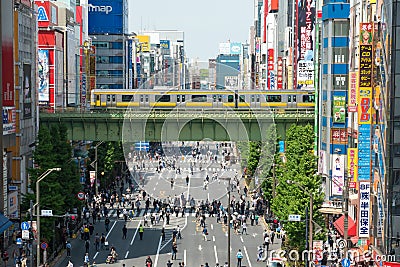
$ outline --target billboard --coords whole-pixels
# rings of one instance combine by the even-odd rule
[[[277,62],[277,89],[279,90],[283,88],[283,61],[282,57],[278,57]]]
[[[349,75],[349,82],[348,101],[348,112],[357,112],[357,103],[358,83],[358,73],[356,72],[350,72]]]
[[[314,66],[313,62],[314,58],[314,50],[313,52],[315,33],[315,0],[311,0],[303,1],[297,0],[296,10],[297,28],[297,51],[296,55],[297,75],[297,89],[314,89]]]
[[[273,48],[269,48],[267,52],[267,67],[268,75],[267,86],[269,90],[274,90],[275,88],[275,83],[271,80],[274,79],[274,72],[273,74],[274,68],[274,50]]]
[[[6,1],[2,0],[0,5],[1,19],[0,24],[1,30],[2,48],[1,46],[2,52],[2,85],[1,83],[2,89],[3,100],[2,102],[3,106],[14,106],[14,61],[13,54],[14,56],[13,47],[13,15],[14,9],[13,1],[8,0]]]
[[[139,51],[136,52],[150,52],[150,46],[151,48],[150,41],[150,36],[148,35],[138,35],[137,37],[139,41]]]
[[[359,221],[358,219],[359,224],[358,229],[359,231],[358,236],[361,238],[369,238],[369,230],[371,225],[370,218],[370,182],[360,182],[359,187]]]
[[[11,134],[16,132],[16,108],[14,107],[3,107],[3,135],[6,135]]]
[[[342,195],[343,193],[344,179],[344,155],[333,154],[332,156],[333,160],[332,173],[332,195]]]
[[[372,73],[373,61],[372,34],[373,30],[372,23],[360,23],[360,46],[359,69],[359,77],[358,84],[359,88],[358,109],[358,124],[359,128],[358,145],[359,152],[358,165],[358,178],[360,181],[365,180],[370,180],[371,172],[371,134],[372,112]]]
[[[38,73],[39,77],[38,82],[39,80],[38,89],[38,102],[41,104],[48,103],[49,101],[49,73],[50,75],[49,68],[49,50],[38,49]]]
[[[233,55],[240,55],[242,51],[242,44],[237,42],[231,42],[230,45],[230,54]]]
[[[229,55],[230,53],[230,43],[219,43],[219,54],[225,55]]]
[[[333,97],[333,104],[332,111],[333,123],[345,123],[345,117],[346,113],[345,110],[346,100],[345,96],[341,96],[335,95]]]
[[[356,148],[348,148],[347,157],[347,164],[348,176],[349,180],[352,176],[354,178],[350,181],[352,181],[356,182],[358,178],[358,165],[357,167],[358,161],[358,149]]]
[[[120,34],[124,33],[123,21],[125,16],[124,13],[124,7],[123,0],[89,0],[88,9],[88,30],[89,34],[106,34],[104,33],[113,34]]]
[[[347,130],[344,128],[331,128],[331,143],[334,144],[346,144],[347,142]]]
[[[322,150],[319,150],[318,167],[318,173],[323,175],[327,175],[328,174],[326,160],[326,151]]]
[[[32,82],[31,75],[31,65],[27,64],[24,64],[23,67],[23,118],[31,118],[32,116],[32,87],[31,80]]]

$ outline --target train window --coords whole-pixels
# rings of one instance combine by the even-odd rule
[[[133,95],[122,95],[122,102],[128,102],[133,101],[134,98]]]
[[[221,102],[222,102],[222,95],[218,95],[218,101]]]
[[[185,102],[185,95],[182,95],[182,102]]]
[[[144,99],[142,94],[141,96],[140,94],[140,102],[143,102],[143,98]]]
[[[255,102],[255,98],[254,95],[251,95],[251,102]]]
[[[303,95],[303,103],[314,103],[315,101],[315,95]]]
[[[177,102],[180,102],[180,95],[177,95]]]
[[[260,102],[260,96],[258,95],[256,95],[256,102]]]
[[[291,95],[289,95],[288,98],[288,102],[292,102],[291,97]]]
[[[245,100],[245,96],[241,95],[240,97],[239,95],[239,102],[247,102]]]
[[[156,95],[155,97],[155,101],[158,102],[170,102],[171,98],[170,100],[170,95]]]
[[[112,95],[112,102],[115,102],[116,100],[116,99],[115,95]]]
[[[107,95],[107,102],[110,102],[111,97],[109,96],[111,95]]]
[[[213,102],[216,102],[217,96],[218,95],[213,95]]]
[[[96,95],[96,100],[99,101],[100,101],[100,95]]]
[[[228,102],[230,103],[234,102],[234,96],[232,95],[228,95]]]
[[[145,102],[149,102],[149,98],[148,95],[145,95]]]
[[[293,102],[297,102],[297,98],[296,95],[293,95]]]
[[[269,102],[281,102],[281,95],[267,95],[266,97],[266,101]],[[290,95],[289,97],[289,103],[290,101]]]
[[[207,102],[207,96],[205,95],[192,95],[192,102]]]

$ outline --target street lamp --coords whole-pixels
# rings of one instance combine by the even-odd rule
[[[41,266],[40,265],[40,204],[39,200],[40,196],[40,191],[39,185],[40,181],[41,181],[52,172],[55,171],[61,171],[61,168],[49,168],[51,169],[47,169],[43,174],[39,176],[36,182],[36,202],[37,210],[36,214],[37,220],[37,227],[36,225],[37,231],[37,267]]]
[[[291,180],[287,180],[287,183],[290,184],[294,184],[296,185],[302,190],[310,196],[310,204],[309,211],[310,215],[309,224],[309,243],[308,245],[309,253],[312,251],[313,247],[313,224],[312,220],[313,216],[313,197],[312,193],[305,189],[301,184],[296,181]]]

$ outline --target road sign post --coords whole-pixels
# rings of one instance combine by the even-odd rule
[[[301,220],[301,216],[296,214],[290,214],[288,218],[288,221],[293,221],[300,222]]]

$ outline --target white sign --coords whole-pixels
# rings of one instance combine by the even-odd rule
[[[41,216],[53,216],[52,210],[41,210]]]
[[[332,195],[342,195],[343,193],[344,179],[344,155],[333,154],[332,157],[333,164],[332,169]]]
[[[29,230],[22,230],[22,239],[27,240],[29,239]]]
[[[360,212],[359,221],[359,237],[362,238],[369,238],[370,220],[370,182],[360,182],[359,185],[359,208]]]
[[[301,220],[301,216],[296,214],[290,214],[288,220],[289,221],[295,221],[299,222]]]
[[[95,6],[91,4],[89,4],[88,7],[89,7],[88,10],[90,12],[102,12],[107,14],[111,12],[112,12],[113,9],[112,6]]]

